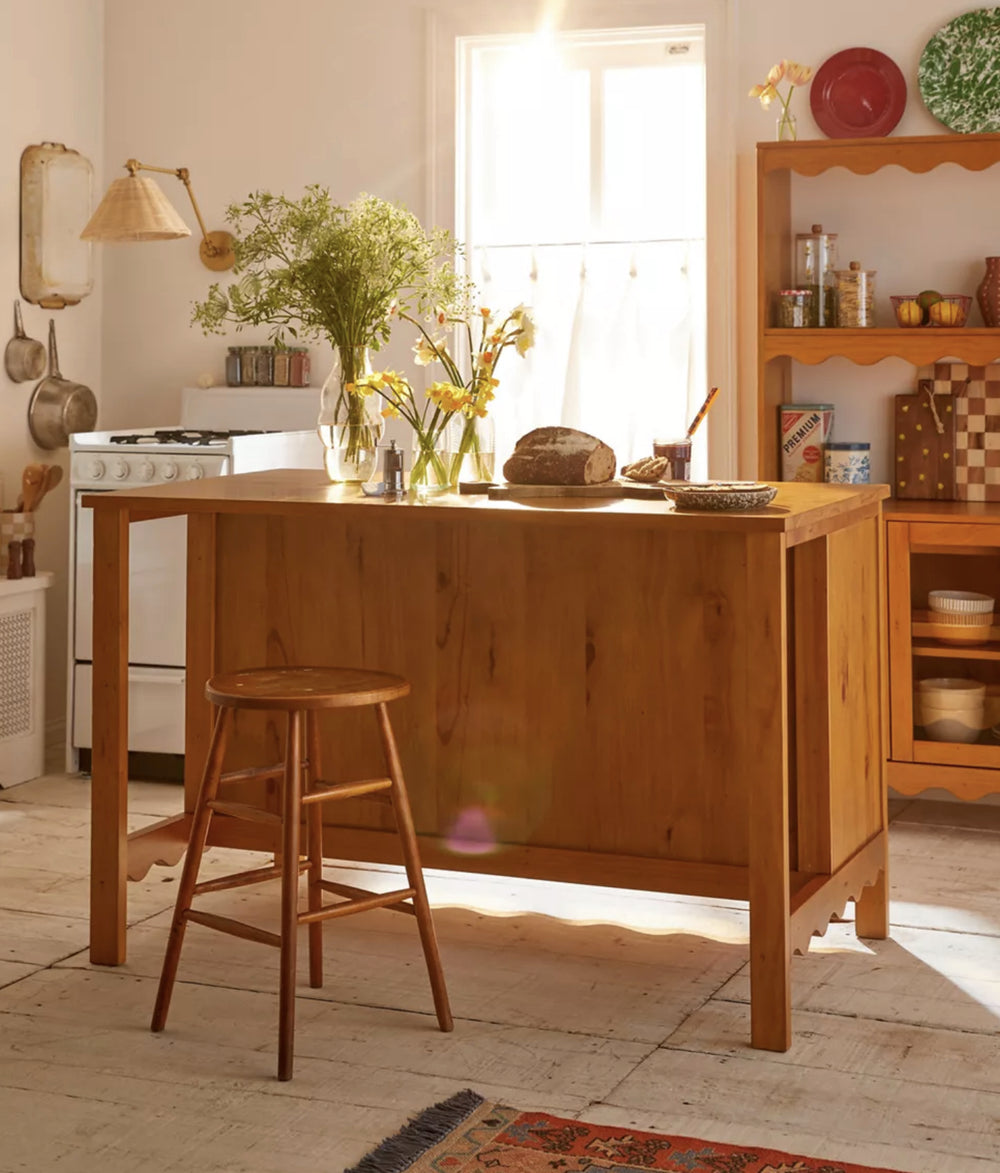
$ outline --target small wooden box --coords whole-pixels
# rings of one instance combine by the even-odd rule
[[[903,499],[951,500],[955,498],[955,398],[949,394],[935,394],[932,380],[920,380],[916,394],[896,396],[894,410],[895,453],[893,483],[895,497]]]

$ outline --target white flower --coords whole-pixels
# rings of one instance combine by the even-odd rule
[[[434,362],[439,360],[439,351],[444,345],[443,340],[431,340],[421,333],[413,348],[416,364],[423,366],[427,366]]]

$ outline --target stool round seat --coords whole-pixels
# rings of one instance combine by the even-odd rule
[[[206,698],[219,707],[294,711],[358,707],[385,703],[409,695],[410,682],[397,675],[367,669],[331,667],[275,667],[246,670],[213,676],[206,684]]]

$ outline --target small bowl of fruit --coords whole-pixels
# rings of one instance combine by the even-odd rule
[[[972,299],[969,295],[943,295],[933,290],[927,290],[915,295],[891,295],[891,300],[897,323],[902,328],[925,326],[956,328],[963,327],[966,323]]]

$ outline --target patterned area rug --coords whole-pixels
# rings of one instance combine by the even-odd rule
[[[426,1110],[346,1173],[483,1173],[488,1170],[518,1173],[570,1173],[574,1170],[608,1170],[614,1173],[641,1173],[650,1169],[672,1173],[892,1173],[875,1167],[791,1155],[765,1149],[717,1144],[686,1137],[660,1135],[627,1128],[595,1125],[490,1103],[469,1089]]]

